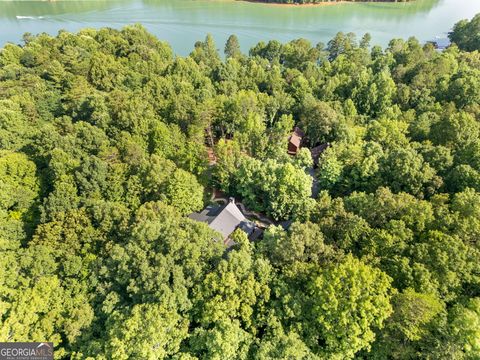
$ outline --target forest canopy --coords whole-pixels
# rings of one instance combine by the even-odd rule
[[[22,45],[6,44],[0,53],[0,341],[53,341],[56,358],[94,359],[479,359],[480,351],[480,61],[477,15],[471,22],[462,21],[453,28],[452,45],[442,52],[413,38],[392,40],[385,49],[370,45],[370,36],[339,33],[325,45],[304,40],[260,42],[244,55],[234,34],[228,39],[222,57],[211,36],[196,43],[189,57],[175,56],[167,43],[158,40],[139,25],[117,29],[84,29],[75,34],[63,31],[56,36],[25,34]],[[212,188],[232,196],[273,221],[255,244],[239,229],[232,234],[235,245],[227,251],[212,228],[186,216],[209,205]],[[303,148],[294,156],[287,154],[287,140],[296,126],[305,131]],[[315,166],[309,148],[323,148]]]

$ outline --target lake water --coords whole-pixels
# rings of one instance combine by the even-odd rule
[[[76,31],[85,27],[109,27],[120,28],[126,24],[140,23],[161,39],[169,42],[177,54],[186,55],[192,50],[195,41],[203,39],[207,33],[211,33],[217,42],[218,47],[222,49],[228,36],[234,33],[239,37],[243,51],[248,49],[261,40],[277,39],[284,42],[301,37],[309,39],[314,43],[321,42],[325,43],[339,31],[356,33],[360,36],[368,31],[372,36],[372,44],[386,45],[390,39],[416,36],[421,42],[444,38],[455,22],[464,18],[470,18],[480,11],[480,0],[418,0],[408,3],[349,3],[325,6],[283,6],[228,0],[111,0],[79,1],[0,1],[0,47],[8,41],[18,43],[25,32],[37,33],[46,32],[54,35],[61,29]]]

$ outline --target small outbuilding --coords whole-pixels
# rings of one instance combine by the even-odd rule
[[[300,148],[301,147],[303,138],[305,134],[304,133],[300,128],[296,127],[294,129],[288,140],[288,154],[292,155],[296,155]]]

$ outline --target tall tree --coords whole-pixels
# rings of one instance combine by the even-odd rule
[[[241,57],[242,53],[241,53],[239,41],[237,36],[235,35],[231,35],[227,40],[224,52],[227,59],[231,58],[235,58],[237,59]]]

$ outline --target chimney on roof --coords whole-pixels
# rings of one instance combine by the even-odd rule
[[[229,203],[235,204],[235,198],[233,197],[229,197]]]

